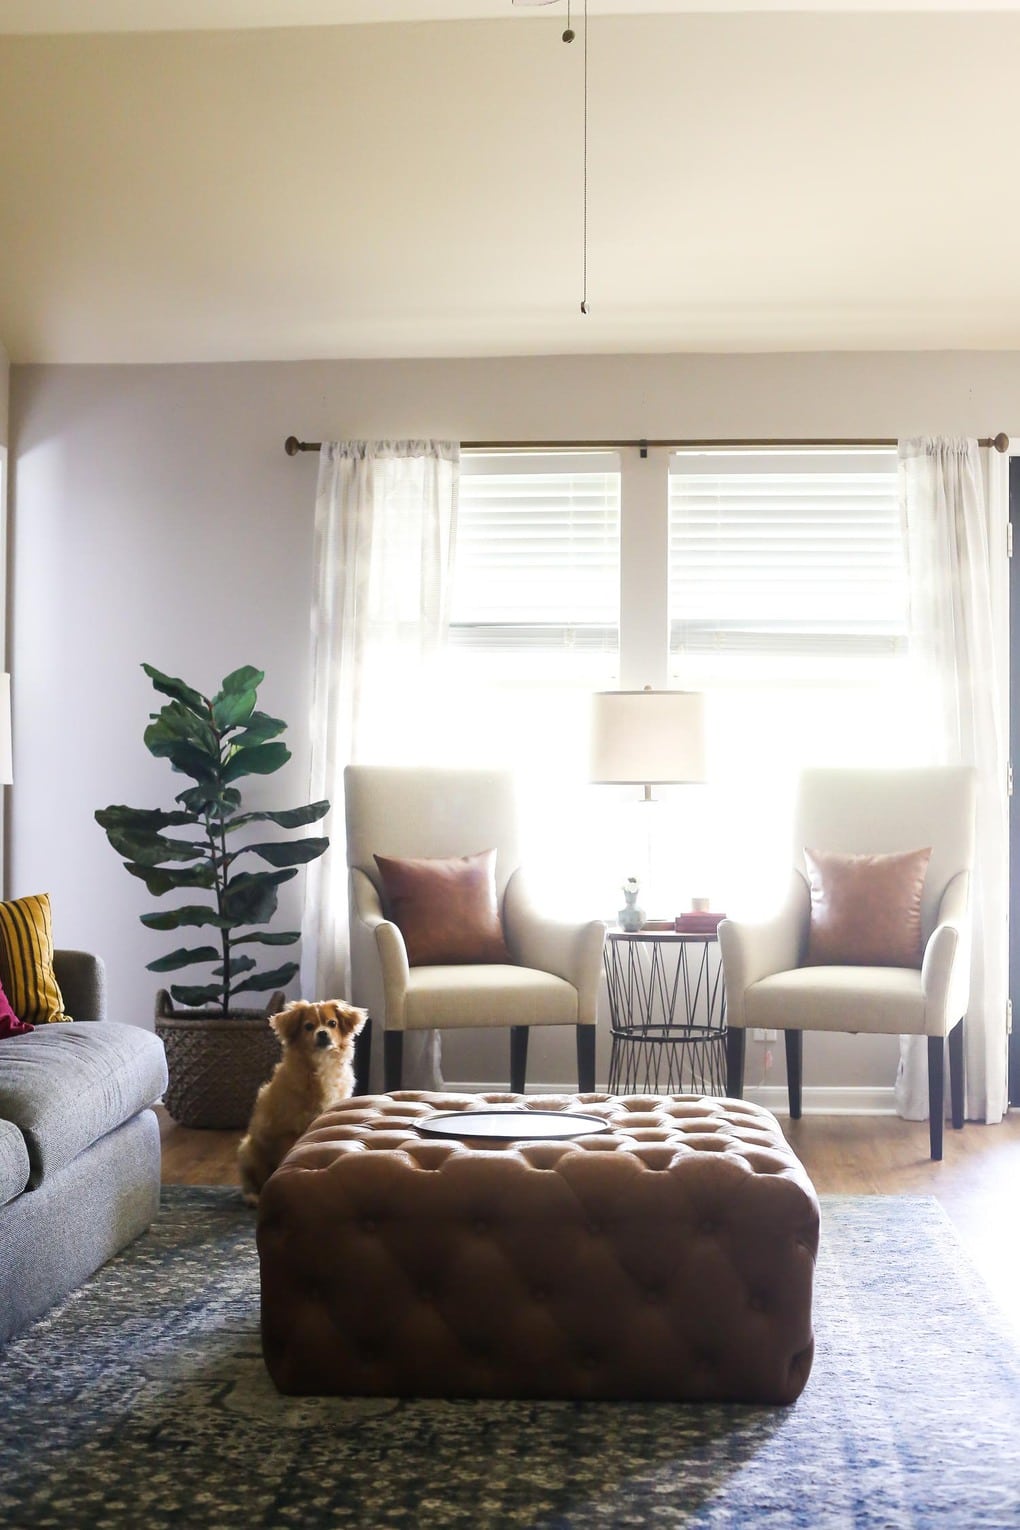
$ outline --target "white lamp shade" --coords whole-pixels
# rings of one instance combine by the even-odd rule
[[[592,710],[590,779],[597,783],[658,784],[701,782],[706,781],[704,714],[704,697],[700,692],[637,690],[594,693]]]
[[[11,720],[10,675],[3,672],[0,676],[0,784],[9,784],[13,782],[12,763],[12,733]]]

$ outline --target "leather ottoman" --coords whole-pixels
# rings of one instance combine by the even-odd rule
[[[653,1399],[791,1403],[805,1386],[813,1358],[811,1298],[819,1225],[818,1203],[810,1181],[770,1113],[749,1103],[696,1097],[454,1095],[405,1092],[352,1098],[316,1120],[262,1191],[258,1220],[263,1352],[278,1390],[291,1394],[588,1399]],[[562,1142],[468,1143],[422,1136],[417,1125],[437,1113],[512,1104],[529,1109],[579,1110],[609,1121],[611,1131]]]

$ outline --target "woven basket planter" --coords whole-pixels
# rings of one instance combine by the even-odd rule
[[[175,1011],[168,991],[161,990],[157,993],[155,1030],[165,1046],[170,1080],[163,1101],[171,1117],[181,1126],[235,1130],[247,1126],[258,1088],[267,1080],[281,1056],[279,1042],[267,1019],[284,1005],[284,993],[275,993],[264,1010],[239,1010],[227,1016],[191,1011]]]

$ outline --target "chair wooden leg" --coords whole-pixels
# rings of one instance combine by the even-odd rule
[[[948,1040],[950,1079],[951,1115],[953,1129],[960,1130],[964,1124],[964,1022],[962,1018],[950,1032]]]
[[[387,1094],[401,1089],[403,1055],[403,1032],[399,1030],[386,1030],[384,1034],[384,1089]]]
[[[930,1136],[930,1156],[933,1161],[940,1161],[943,1156],[944,1102],[944,1063],[945,1041],[942,1036],[928,1037],[929,1114]]]
[[[354,1095],[368,1094],[370,1089],[370,1075],[372,1032],[372,1021],[369,1017],[354,1042],[354,1059],[353,1063],[355,1076]]]
[[[577,1038],[578,1085],[580,1094],[595,1093],[596,1061],[596,1026],[592,1024],[580,1024],[576,1027]]]
[[[726,1042],[727,1096],[734,1099],[742,1099],[746,1045],[746,1031],[742,1028],[729,1027],[726,1033]]]
[[[529,1027],[522,1025],[510,1027],[510,1088],[512,1093],[523,1094],[525,1090],[529,1033]]]
[[[797,1120],[801,1118],[802,1110],[802,1078],[803,1034],[801,1030],[788,1030],[784,1031],[787,1068],[789,1104],[791,1119]]]

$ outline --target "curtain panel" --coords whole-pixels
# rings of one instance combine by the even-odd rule
[[[427,740],[435,724],[430,715],[433,665],[443,646],[448,628],[459,477],[459,445],[449,441],[323,442],[320,452],[315,514],[310,784],[316,799],[328,797],[333,805],[327,824],[331,842],[329,853],[309,867],[304,918],[302,976],[304,992],[349,996],[348,880],[343,795],[343,768],[348,763],[400,764],[408,759],[408,740]],[[406,1039],[404,1087],[441,1088],[438,1035],[430,1031]]]
[[[903,441],[899,448],[899,481],[909,580],[909,646],[916,684],[921,688],[932,733],[926,744],[930,763],[975,765],[978,773],[975,871],[971,889],[973,936],[970,1001],[965,1024],[966,1117],[997,1123],[1007,1106],[1008,901],[1008,805],[1006,791],[1008,756],[1008,574],[1004,555],[1008,506],[1008,460],[993,451],[982,454],[975,440],[926,438]],[[896,1083],[896,1110],[908,1119],[923,1119],[928,1115],[926,1038],[904,1037]]]

